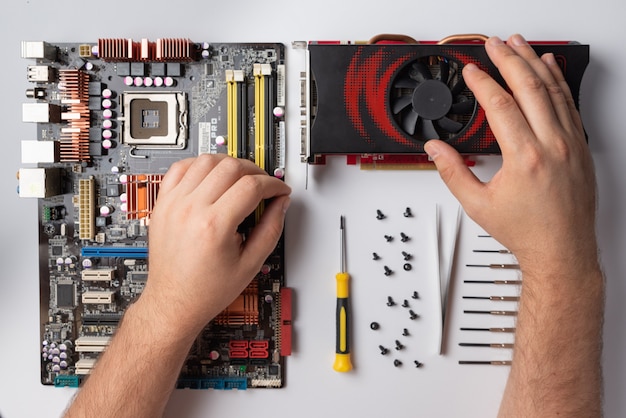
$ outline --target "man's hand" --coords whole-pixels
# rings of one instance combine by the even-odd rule
[[[539,58],[521,36],[515,34],[505,43],[493,37],[486,44],[487,52],[512,91],[512,96],[485,73],[472,64],[464,67],[463,76],[485,112],[502,151],[503,165],[488,183],[480,182],[465,165],[457,152],[442,141],[429,141],[425,147],[437,166],[443,179],[471,217],[496,239],[513,252],[520,264],[523,280],[518,311],[512,367],[499,411],[499,417],[600,417],[602,413],[602,394],[601,359],[603,304],[603,280],[598,261],[595,228],[596,189],[592,162],[581,123],[568,87],[552,54]]]
[[[195,335],[205,324],[226,307],[247,286],[276,245],[282,233],[284,218],[289,201],[290,188],[283,182],[268,175],[250,161],[217,155],[202,155],[197,158],[174,163],[163,180],[149,230],[149,278],[146,288],[139,300],[142,304],[152,302],[164,320],[177,325],[183,333]],[[262,200],[274,199],[266,206],[263,215],[251,234],[243,239],[236,229],[255,209]]]
[[[596,205],[595,176],[581,121],[568,87],[552,53],[539,58],[521,36],[515,34],[505,44],[497,38],[490,39],[486,44],[487,53],[502,75],[514,95],[508,93],[490,77],[474,65],[467,65],[463,72],[464,79],[485,111],[491,128],[495,135],[502,151],[503,163],[498,173],[487,183],[480,182],[464,164],[458,154],[448,145],[440,141],[428,141],[425,149],[434,160],[444,181],[464,207],[469,216],[515,254],[523,270],[537,267],[543,270],[552,268],[563,269],[564,265],[554,265],[554,260],[561,260],[576,269],[596,267],[595,211]],[[592,266],[578,264],[591,261]]]

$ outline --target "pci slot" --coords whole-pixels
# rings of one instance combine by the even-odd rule
[[[87,246],[81,248],[81,257],[90,257],[117,258],[146,259],[148,256],[148,247],[134,247],[96,246]]]
[[[115,292],[113,291],[87,291],[82,294],[81,300],[83,304],[109,304],[113,303],[113,300]]]
[[[227,86],[227,137],[228,155],[232,157],[243,158],[247,158],[247,96],[245,88],[245,77],[242,70],[226,70],[225,75]]]
[[[108,336],[83,336],[76,339],[75,344],[75,352],[89,352],[94,353],[103,352],[109,344],[112,337]]]
[[[77,375],[86,375],[90,374],[96,363],[96,359],[92,358],[84,358],[79,360],[76,364],[75,373]]]
[[[78,202],[79,214],[79,238],[82,240],[93,240],[95,233],[95,181],[93,177],[88,178],[90,179],[79,179],[79,186]]]
[[[81,272],[81,276],[83,281],[99,282],[109,282],[113,279],[114,269],[110,268],[104,268],[100,269],[86,269]]]

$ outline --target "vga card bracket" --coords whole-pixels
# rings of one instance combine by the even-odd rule
[[[356,42],[313,41],[308,43],[306,53],[306,71],[302,73],[301,84],[302,89],[301,160],[310,164],[324,164],[327,155],[347,155],[349,163],[354,164],[360,159],[361,165],[400,168],[422,166],[429,161],[422,147],[428,139],[438,138],[447,142],[464,155],[499,154],[500,150],[486,119],[485,113],[463,81],[462,68],[469,63],[474,63],[493,77],[497,82],[506,87],[504,80],[488,57],[483,44],[487,37],[482,35],[451,36],[441,41],[415,41],[410,37],[394,35],[379,35],[366,43]],[[581,81],[589,59],[589,46],[567,41],[529,42],[539,55],[549,52],[553,53],[563,72],[577,107]]]

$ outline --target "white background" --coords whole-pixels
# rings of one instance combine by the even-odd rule
[[[511,319],[463,314],[463,310],[512,306],[461,300],[462,295],[512,293],[514,289],[462,284],[465,278],[515,278],[515,272],[478,271],[463,267],[455,268],[447,355],[437,355],[437,293],[434,266],[434,205],[441,205],[446,249],[455,223],[456,204],[434,172],[366,172],[347,166],[342,158],[331,159],[328,165],[309,170],[309,188],[305,191],[305,167],[299,163],[298,75],[305,62],[301,51],[288,50],[288,182],[293,188],[293,204],[287,219],[287,281],[294,290],[294,352],[287,365],[287,386],[282,390],[214,391],[175,391],[167,410],[166,416],[253,416],[480,417],[495,416],[508,371],[506,366],[458,366],[458,360],[511,358],[508,350],[457,347],[459,342],[507,340],[507,336],[463,334],[459,326],[512,326]],[[551,2],[534,0],[519,2],[485,0],[436,2],[401,1],[264,1],[212,2],[122,1],[94,2],[32,0],[7,3],[0,18],[1,77],[0,124],[2,128],[0,278],[0,413],[4,418],[59,415],[75,391],[42,386],[39,382],[39,305],[37,267],[37,217],[35,201],[17,199],[15,173],[20,165],[19,140],[35,138],[35,126],[20,123],[28,61],[20,59],[20,41],[94,42],[100,37],[127,37],[132,38],[187,37],[195,41],[224,42],[281,42],[288,45],[295,40],[334,39],[365,40],[378,33],[403,33],[422,40],[436,40],[455,33],[477,32],[504,37],[519,31],[531,40],[577,40],[591,45],[591,61],[582,85],[581,108],[596,166],[599,189],[599,234],[607,284],[604,363],[606,417],[626,417],[626,375],[625,284],[624,159],[626,155],[624,105],[626,99],[623,6],[618,0]],[[354,371],[343,375],[332,371],[334,347],[334,276],[338,268],[338,215],[347,215],[349,268],[352,274]],[[477,256],[471,249],[499,247],[487,238],[476,238],[481,230],[464,217],[459,242],[457,266],[472,262],[505,262],[505,256]],[[420,290],[420,301],[409,301],[422,318],[411,322],[401,306],[385,307],[387,294],[400,301],[414,290]],[[486,180],[499,167],[498,157],[480,158],[476,172]],[[398,254],[404,247],[416,255],[411,273],[403,272]],[[397,274],[387,279],[382,273],[382,264],[371,261],[371,251],[378,251]],[[412,336],[403,338],[407,348],[397,353],[392,343],[408,325]],[[381,238],[386,232],[397,235],[394,244],[386,244]],[[409,205],[417,217],[407,220],[400,215]],[[396,239],[401,230],[413,238],[405,245]],[[378,207],[390,216],[383,222],[374,219]],[[386,358],[377,353],[379,343],[392,349]],[[378,332],[368,329],[374,319],[382,325]],[[392,367],[393,358],[403,359],[403,367]],[[413,367],[414,358],[425,364],[420,370]]]

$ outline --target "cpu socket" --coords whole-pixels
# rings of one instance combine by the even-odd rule
[[[162,149],[166,148],[181,149],[185,148],[188,135],[187,116],[187,105],[186,94],[182,92],[169,92],[145,93],[125,92],[122,99],[123,113],[119,118],[123,123],[123,129],[122,142],[138,149]]]

